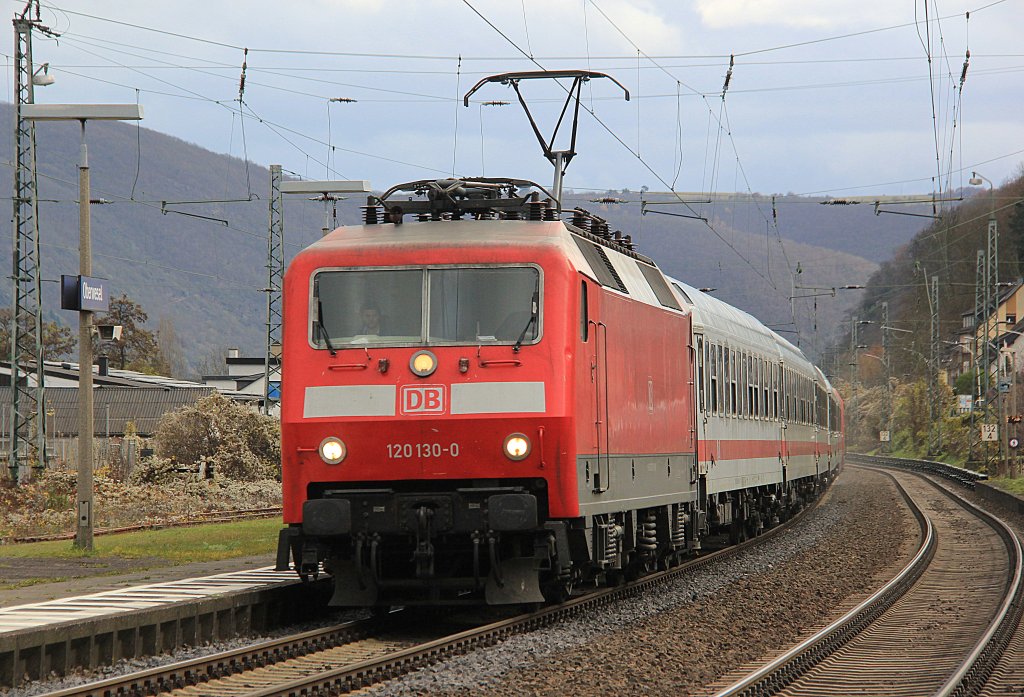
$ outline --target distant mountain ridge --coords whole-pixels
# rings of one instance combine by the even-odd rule
[[[96,122],[87,128],[93,197],[111,202],[92,206],[93,275],[110,279],[114,294],[125,293],[144,306],[154,330],[161,319],[172,323],[191,375],[230,345],[250,355],[262,355],[265,338],[269,170],[135,125]],[[827,287],[863,281],[922,226],[914,219],[874,217],[868,205],[836,215],[833,207],[810,205],[801,197],[779,196],[775,202],[782,247],[774,230],[750,204],[722,202],[701,208],[720,238],[700,221],[657,215],[640,216],[639,206],[591,203],[592,194],[567,196],[564,209],[580,205],[607,219],[612,227],[631,235],[641,250],[671,274],[697,287],[717,287],[716,295],[785,331],[794,286]],[[78,271],[77,168],[79,136],[77,123],[42,123],[37,127],[42,277],[46,282]],[[320,238],[325,215],[322,204],[290,195],[284,207],[286,258]],[[44,317],[75,325],[74,313],[60,311],[57,283],[43,282]],[[853,298],[820,301],[817,316],[821,331],[837,324]],[[338,204],[339,224],[359,224],[361,197]],[[7,163],[0,186],[12,191],[12,138],[4,138],[2,148]],[[801,330],[811,331],[811,301],[800,298]],[[11,288],[9,280],[0,287],[0,303],[10,305]],[[13,124],[13,105],[0,104],[5,123]],[[394,182],[374,182],[382,190]],[[802,274],[792,276],[799,261]]]

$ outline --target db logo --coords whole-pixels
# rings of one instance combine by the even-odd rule
[[[441,414],[445,412],[445,396],[446,390],[444,385],[417,385],[413,386],[402,386],[400,394],[400,410],[402,414]]]

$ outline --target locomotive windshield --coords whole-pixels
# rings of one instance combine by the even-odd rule
[[[323,271],[314,275],[311,341],[318,348],[333,348],[365,344],[471,344],[476,343],[527,344],[536,342],[540,335],[540,272],[535,266],[518,267],[445,267]]]

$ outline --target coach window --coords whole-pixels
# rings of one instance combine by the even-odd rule
[[[750,408],[750,414],[752,418],[759,417],[760,412],[758,406],[759,402],[757,363],[758,359],[754,356],[750,356],[748,363],[750,368],[750,377],[748,390],[749,394]]]
[[[717,382],[715,396],[715,413],[721,415],[724,411],[724,388],[725,380],[723,372],[724,368],[724,363],[723,348],[721,344],[717,344],[715,352],[716,357],[715,370],[717,377]]]
[[[710,381],[711,371],[711,364],[712,352],[710,342],[704,341],[704,369],[705,403],[706,413],[711,413],[711,392],[712,390]]]
[[[761,359],[761,366],[762,392],[762,413],[764,418],[767,419],[770,417],[769,404],[769,365],[766,359]]]
[[[723,415],[732,415],[732,410],[731,403],[729,397],[730,389],[730,385],[732,381],[732,369],[731,351],[726,345],[722,347],[724,361],[723,366],[723,397],[721,406]]]
[[[772,397],[772,418],[777,420],[779,416],[778,411],[778,397],[779,393],[778,374],[778,366],[774,362],[770,364]]]
[[[717,345],[709,344],[710,374],[709,390],[710,404],[710,413],[717,415],[718,411],[719,398],[718,389],[719,382],[718,367],[718,358]]]
[[[797,386],[793,370],[787,371],[786,395],[787,415],[787,420],[796,424],[797,419],[796,404],[796,394]]]
[[[728,398],[730,375],[729,348],[723,345],[719,347],[721,352],[720,375],[720,413],[724,416],[729,415],[729,402]]]
[[[780,368],[780,407],[781,409],[780,416],[783,421],[789,421],[789,415],[788,392],[790,388],[789,381],[789,376],[788,369]]]
[[[752,418],[756,418],[759,414],[758,403],[757,374],[757,357],[751,356],[749,361],[750,371],[750,377],[748,387],[748,392],[750,404],[750,414]]]
[[[743,383],[744,405],[743,411],[745,416],[749,418],[753,416],[753,412],[750,387],[753,376],[752,373],[751,355],[748,353],[744,353],[744,378]]]
[[[746,408],[748,405],[748,399],[746,399],[746,393],[750,392],[750,387],[747,382],[749,377],[748,366],[746,363],[746,351],[739,351],[739,416],[745,418],[750,416]]]
[[[753,399],[755,406],[755,414],[759,419],[763,416],[761,391],[762,373],[761,369],[762,363],[760,356],[755,356],[754,361],[755,378],[753,382]]]
[[[762,358],[758,357],[755,359],[756,377],[754,391],[754,398],[756,405],[756,413],[759,418],[766,417],[766,401],[763,395],[764,374],[763,369],[764,363]]]
[[[739,368],[737,360],[737,351],[730,349],[730,388],[729,401],[730,413],[734,416],[738,415],[738,400],[737,387]]]

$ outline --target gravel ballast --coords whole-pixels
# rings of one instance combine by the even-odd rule
[[[901,567],[917,544],[916,525],[889,479],[877,473],[848,468],[827,493],[822,504],[791,530],[765,545],[624,602],[603,609],[599,615],[569,620],[555,627],[534,631],[362,692],[377,695],[521,695],[698,694],[728,672],[759,657],[777,652],[836,615],[837,608],[869,593]]]

